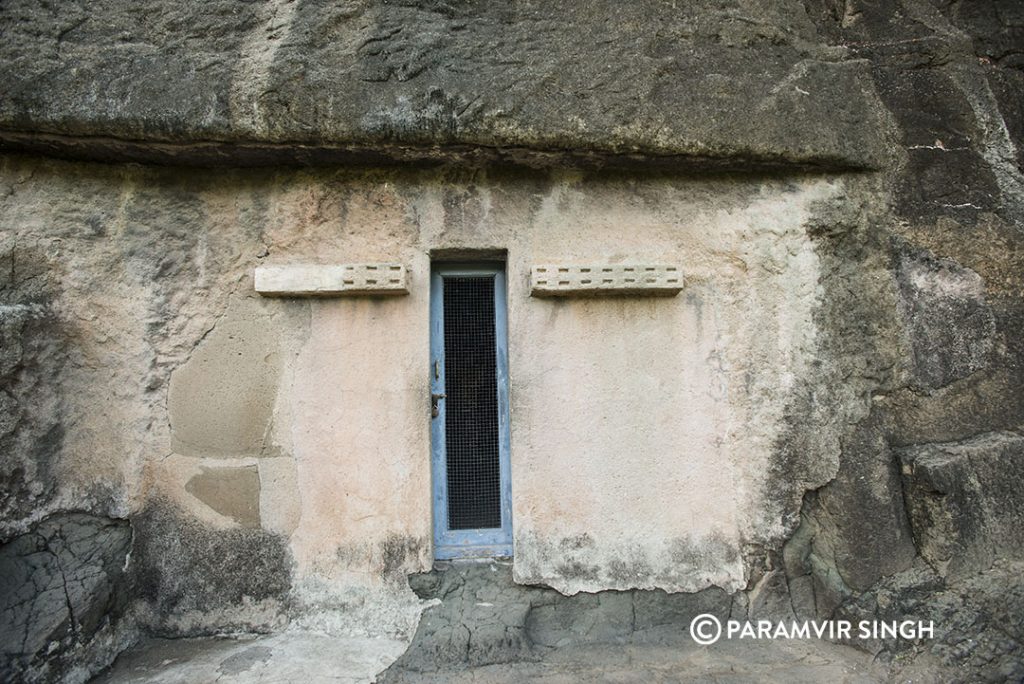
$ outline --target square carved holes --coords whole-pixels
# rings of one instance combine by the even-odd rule
[[[605,295],[659,296],[673,296],[679,293],[684,285],[680,267],[669,265],[634,264],[613,265],[535,265],[531,272],[531,295],[540,297],[600,296]]]
[[[282,297],[317,296],[403,295],[408,293],[407,274],[405,267],[399,264],[383,263],[366,264],[324,265],[285,265],[256,267],[254,277],[256,290],[260,295]]]

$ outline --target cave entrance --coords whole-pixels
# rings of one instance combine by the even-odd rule
[[[431,281],[431,417],[434,543],[436,558],[506,557],[512,554],[510,488],[506,288],[504,263],[444,263],[434,263]]]

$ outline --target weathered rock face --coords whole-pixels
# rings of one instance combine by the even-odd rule
[[[406,156],[433,156],[424,146],[476,146],[484,156],[516,156],[516,148],[554,153],[644,154],[718,161],[727,166],[798,164],[859,168],[879,166],[886,154],[874,132],[883,120],[863,63],[841,60],[842,52],[821,44],[799,2],[769,3],[747,0],[721,6],[602,2],[582,8],[558,3],[476,3],[267,1],[244,3],[224,0],[198,10],[155,1],[126,7],[116,1],[64,4],[59,11],[28,2],[8,6],[1,21],[5,39],[0,58],[6,65],[0,124],[12,144],[140,151],[131,141],[183,142],[184,150],[152,149],[149,154],[230,160],[237,154],[194,145],[215,140],[253,145],[238,158],[296,157],[296,150],[260,148],[265,143],[301,143],[310,147],[297,157],[325,158],[317,150],[381,154],[382,146],[407,146]],[[21,133],[107,137],[106,141],[58,141]]]
[[[872,639],[856,638],[854,644],[876,655],[878,661],[894,663],[908,678],[928,672],[934,677],[936,665],[943,680],[960,682],[977,681],[1019,681],[1024,674],[1021,652],[1024,646],[1024,587],[1018,578],[1023,567],[1018,563],[1001,563],[967,578],[946,582],[927,567],[916,567],[886,578],[867,591],[847,601],[834,613],[838,617],[856,623],[862,620],[918,620],[933,625],[933,638],[918,641],[884,638]]]
[[[912,348],[914,381],[920,388],[933,389],[948,385],[987,367],[992,353],[995,324],[992,313],[985,301],[984,281],[978,274],[955,263],[938,261],[926,254],[916,257],[905,252],[900,257],[897,275],[901,295],[900,299],[901,311]]]
[[[989,598],[969,599],[971,591],[1014,599],[1020,583],[1010,571],[964,580],[1000,560],[1022,558],[1016,532],[1020,518],[1019,458],[1015,446],[1024,417],[1021,333],[1024,262],[1021,258],[1022,184],[1019,98],[1006,98],[1008,83],[1021,84],[1020,56],[1024,42],[1024,21],[1017,3],[995,2],[972,6],[954,2],[852,3],[806,2],[823,35],[869,61],[879,95],[898,123],[904,156],[887,174],[894,189],[891,251],[906,352],[895,387],[874,392],[871,415],[844,444],[839,477],[806,498],[803,527],[787,546],[786,565],[794,605],[817,605],[817,614],[829,614],[842,602],[855,616],[932,616],[942,633],[935,644],[888,644],[871,646],[885,653],[929,652],[947,665],[965,667],[955,677],[1011,677],[1021,668],[1018,628],[1009,620],[1010,641],[984,625],[1006,624],[1004,610]]]
[[[5,530],[44,507],[53,496],[57,478],[54,470],[61,451],[65,428],[60,418],[62,407],[59,379],[66,358],[60,347],[66,345],[67,331],[54,314],[52,305],[58,291],[52,273],[52,263],[43,252],[24,246],[18,249],[8,237],[4,242],[4,268],[2,278],[3,303],[0,309],[0,332],[3,341],[0,358],[4,390],[0,395],[2,414],[0,421],[0,480],[4,494],[0,499]]]
[[[698,594],[602,594],[484,619],[482,659],[522,657],[524,643],[545,645],[579,631],[615,634],[624,612],[658,596],[659,607],[734,592],[730,612],[758,617],[937,615],[947,622],[936,645],[864,644],[911,666],[917,654],[994,677],[1020,675],[1019,625],[1006,643],[989,627],[973,649],[955,645],[978,624],[1001,620],[1018,599],[1022,504],[1020,431],[1024,425],[1024,71],[1024,16],[1013,0],[980,4],[940,0],[687,3],[550,3],[216,2],[198,6],[153,0],[141,3],[7,3],[0,17],[0,218],[0,553],[41,598],[9,604],[22,646],[7,654],[18,672],[84,678],[138,623],[163,634],[272,629],[290,618],[315,627],[411,634],[419,608],[403,579],[431,563],[425,388],[426,279],[432,250],[507,250],[513,337],[516,579],[574,592],[656,587]],[[670,257],[685,265],[687,289],[670,303],[532,303],[523,278],[534,259],[591,259],[595,250],[610,259]],[[269,302],[252,293],[251,269],[262,262],[399,260],[410,266],[410,297],[390,302]],[[425,625],[408,661],[467,657],[461,635]],[[55,596],[53,560],[90,584],[54,613],[34,609]],[[127,161],[203,166],[326,163],[323,169],[230,170],[136,167]],[[436,170],[336,168],[410,161],[438,165]],[[643,465],[641,482],[620,480],[623,462]],[[134,605],[119,622],[123,584]],[[602,474],[590,485],[578,477],[586,467]],[[565,414],[590,418],[568,431]],[[497,170],[492,161],[534,167]],[[429,651],[447,638],[451,653]]]
[[[914,534],[922,557],[942,575],[961,576],[986,570],[999,558],[1021,558],[1024,554],[1024,530],[1020,524],[1024,511],[1024,437],[1014,433],[993,432],[960,443],[920,445],[903,450],[901,454],[907,502]]]
[[[541,659],[561,647],[598,644],[659,643],[676,644],[686,642],[689,622],[700,614],[712,614],[721,620],[730,617],[733,599],[718,587],[699,592],[670,594],[660,591],[630,591],[584,594],[568,597],[550,589],[514,584],[508,565],[483,564],[447,566],[410,577],[410,584],[420,597],[436,602],[423,615],[413,644],[384,675],[382,682],[398,682],[411,675],[449,671],[467,667]]]
[[[128,582],[124,572],[132,540],[132,531],[127,521],[108,519],[81,513],[65,513],[48,517],[29,531],[0,546],[0,648],[2,652],[0,675],[6,681],[45,680],[75,668],[88,673],[90,667],[102,666],[129,642],[117,624],[128,600]]]

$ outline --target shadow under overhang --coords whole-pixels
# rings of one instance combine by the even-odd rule
[[[783,154],[737,151],[722,155],[635,150],[627,152],[597,149],[551,149],[516,146],[493,146],[473,144],[417,145],[388,143],[372,144],[315,144],[307,142],[217,141],[180,142],[126,139],[111,137],[0,130],[0,153],[25,154],[80,161],[211,168],[294,167],[345,166],[372,168],[399,166],[417,168],[463,166],[472,168],[509,167],[532,169],[578,169],[588,171],[659,171],[689,173],[845,173],[877,170],[874,166],[852,162],[847,158],[823,156],[794,157]]]

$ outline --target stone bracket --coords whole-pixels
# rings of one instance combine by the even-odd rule
[[[683,284],[681,269],[673,265],[627,264],[612,265],[604,264],[585,265],[534,265],[531,271],[531,295],[537,297],[571,297],[617,295],[648,296],[674,296],[682,290]]]
[[[326,265],[272,265],[257,267],[254,274],[255,289],[261,295],[271,297],[303,297],[401,295],[408,294],[407,271],[403,265],[391,263],[367,263],[361,264]]]

